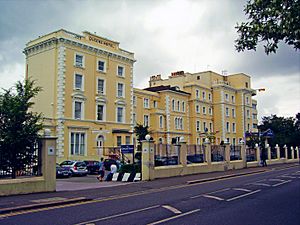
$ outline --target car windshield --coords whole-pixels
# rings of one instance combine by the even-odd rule
[[[60,164],[61,165],[71,165],[75,162],[69,161],[65,161]]]
[[[83,162],[78,162],[77,161],[76,166],[81,167],[85,167],[87,165]]]

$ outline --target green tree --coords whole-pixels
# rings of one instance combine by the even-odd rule
[[[239,36],[237,40],[235,40],[235,47],[238,52],[246,50],[256,50],[256,47],[259,42],[264,42],[264,49],[266,54],[272,53],[276,53],[279,41],[283,41],[287,44],[293,46],[296,51],[300,49],[300,0],[248,0],[244,10],[245,13],[248,17],[248,22],[243,22],[235,27]]]
[[[299,146],[300,144],[300,130],[298,126],[299,126],[299,122],[300,114],[298,113],[296,117],[297,118],[289,117],[285,118],[283,117],[279,117],[275,115],[272,115],[267,117],[263,117],[261,125],[259,125],[259,130],[263,132],[267,130],[267,129],[271,129],[274,133],[274,138],[270,139],[269,138],[269,143],[273,146],[277,144],[279,144],[281,147],[285,145],[290,146]]]
[[[39,137],[38,133],[42,128],[42,115],[29,111],[29,109],[33,106],[32,97],[33,99],[42,88],[34,86],[34,81],[29,80],[25,80],[24,83],[20,82],[17,82],[14,87],[4,91],[4,93],[0,93],[0,154],[1,158],[0,169],[5,170],[11,169],[12,173],[12,178],[16,178],[16,172],[24,169],[26,165],[31,164],[35,160],[32,156],[34,152],[34,145],[36,144]]]

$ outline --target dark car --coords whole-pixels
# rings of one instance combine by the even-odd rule
[[[69,169],[68,168],[64,168],[62,167],[58,164],[56,164],[56,178],[67,178],[71,176],[71,173]]]
[[[99,166],[99,161],[93,160],[86,160],[84,161],[85,163],[89,174],[98,174],[99,172],[100,164]]]
[[[110,168],[112,164],[115,164],[119,170],[120,164],[121,163],[117,160],[113,159],[105,159],[104,161],[104,165],[103,163],[105,170],[111,171],[110,170]]]

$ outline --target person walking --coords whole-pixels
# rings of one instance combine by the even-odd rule
[[[261,159],[263,168],[265,165],[267,168],[266,158],[267,160],[267,152],[264,148],[264,150],[262,150]]]
[[[104,161],[103,163],[104,159],[103,156],[100,160],[99,165],[99,176],[98,174],[97,179],[101,182],[102,182],[105,174]]]

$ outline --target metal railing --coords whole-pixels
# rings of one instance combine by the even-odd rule
[[[161,144],[155,144],[154,147],[154,151],[155,167],[159,166],[178,165],[179,163],[179,153],[180,147],[179,145]]]
[[[257,149],[256,148],[252,148],[248,147],[246,149],[246,161],[248,162],[257,161],[257,152],[256,154]]]
[[[230,148],[230,161],[239,160],[241,160],[242,159],[241,154],[241,146],[239,146],[231,145]]]
[[[211,148],[211,160],[212,162],[216,162],[225,161],[225,146],[217,145],[212,145]]]
[[[30,147],[28,147],[26,152],[17,154],[13,157],[7,152],[0,151],[0,179],[5,179],[25,177],[40,176],[42,175],[42,169],[41,148],[41,144],[42,143],[38,142],[37,143]]]
[[[202,163],[206,161],[205,152],[206,152],[205,147],[205,145],[187,145],[187,162],[188,164],[195,163]]]

